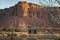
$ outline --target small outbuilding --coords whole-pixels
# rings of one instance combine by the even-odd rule
[[[37,34],[38,28],[37,26],[29,26],[28,29],[28,33],[31,34]]]

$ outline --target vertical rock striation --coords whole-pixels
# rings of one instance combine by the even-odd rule
[[[0,9],[0,27],[5,27],[14,28],[18,28],[16,27],[20,28],[19,24],[20,25],[23,25],[25,28],[31,25],[32,27],[32,25],[37,26],[41,28],[60,28],[60,8],[54,7],[45,7],[35,4],[24,2],[20,2],[14,6],[10,7],[11,8]]]

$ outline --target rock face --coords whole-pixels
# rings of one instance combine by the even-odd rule
[[[18,28],[16,27],[20,28],[22,26],[26,28],[26,27],[34,25],[35,26],[37,26],[41,28],[60,28],[60,9],[59,11],[60,8],[52,7],[45,7],[35,4],[24,2],[20,2],[14,6],[10,7],[11,8],[0,9],[0,27],[5,27]]]

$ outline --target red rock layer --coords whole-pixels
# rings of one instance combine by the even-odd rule
[[[37,26],[41,28],[60,28],[60,11],[56,10],[59,9],[60,9],[60,8],[52,7],[45,7],[35,4],[24,2],[19,2],[19,3],[14,6],[13,6],[9,8],[1,9],[0,12],[0,27],[9,27],[14,28],[19,27],[17,28],[21,27],[18,25],[23,25],[24,27],[33,26],[31,25]]]

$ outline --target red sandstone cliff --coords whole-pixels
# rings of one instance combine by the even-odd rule
[[[20,28],[21,24],[22,25],[26,28],[28,26],[33,25],[37,26],[41,28],[60,28],[60,11],[58,11],[60,8],[52,7],[45,7],[35,4],[24,2],[19,2],[19,3],[14,6],[13,6],[9,8],[1,9],[0,12],[0,27],[7,27],[16,28],[16,27]],[[18,26],[19,26],[20,27],[18,27]]]

